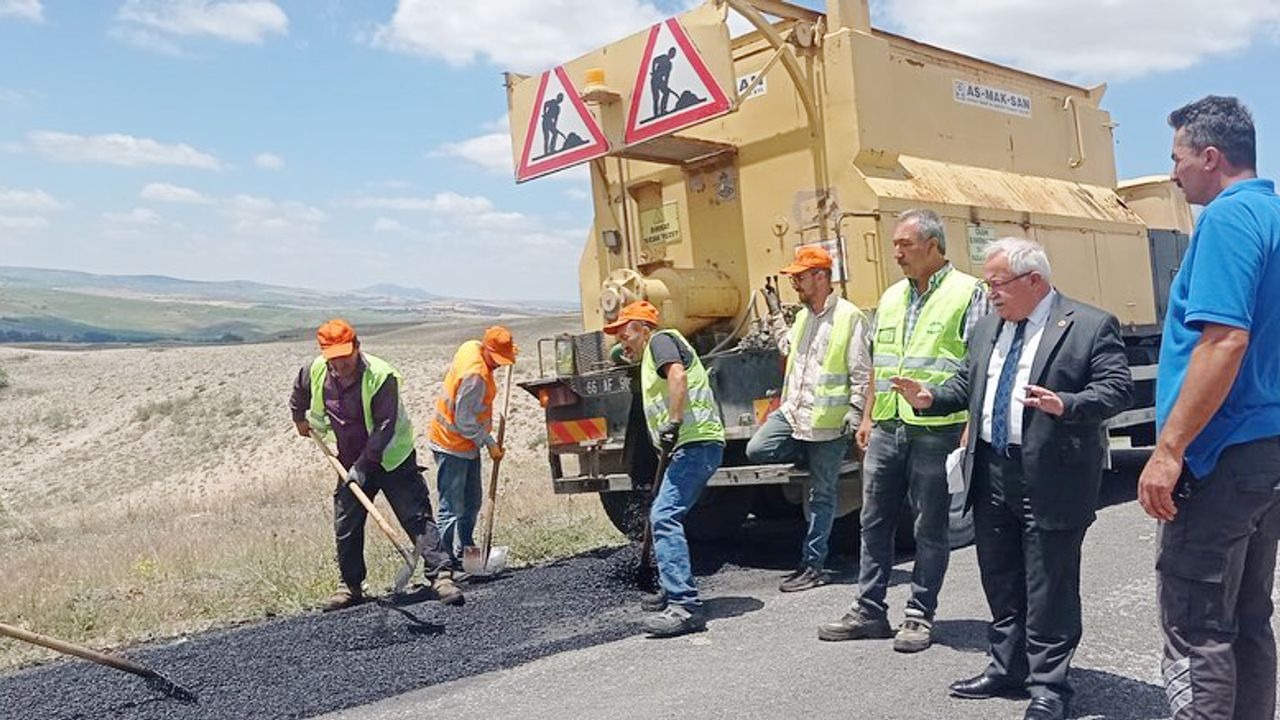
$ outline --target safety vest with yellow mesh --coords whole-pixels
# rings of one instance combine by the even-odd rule
[[[460,346],[446,375],[441,395],[436,402],[435,412],[429,430],[429,438],[432,445],[447,452],[470,453],[478,450],[475,443],[461,434],[456,425],[456,413],[457,393],[464,379],[472,375],[479,375],[486,385],[482,408],[477,418],[481,426],[487,429],[491,426],[493,401],[497,390],[492,371],[484,361],[481,341],[466,341]]]
[[[395,377],[398,384],[402,377],[391,365],[372,355],[362,353],[364,368],[361,379],[361,395],[365,427],[368,433],[373,433],[374,423],[371,408],[372,399],[389,377]],[[391,471],[400,466],[414,449],[412,425],[402,401],[398,396],[398,407],[395,427],[392,439],[383,452],[380,463],[384,470]],[[310,367],[311,389],[311,400],[307,419],[314,429],[327,434],[329,429],[323,394],[328,372],[327,361],[321,356],[315,359]]]
[[[941,426],[967,422],[967,410],[943,416],[918,416],[903,397],[891,389],[890,377],[903,376],[931,386],[941,385],[963,367],[968,348],[962,337],[963,323],[978,280],[953,268],[945,275],[921,308],[911,336],[904,346],[903,338],[911,292],[910,279],[903,279],[889,288],[879,300],[873,346],[874,379],[876,392],[872,418],[876,422],[897,418],[908,424],[919,426]]]
[[[686,411],[678,436],[677,447],[694,442],[725,442],[724,430],[710,385],[708,375],[700,359],[688,341],[675,329],[658,330],[654,335],[666,334],[688,349],[692,359],[690,365],[685,368],[688,394]],[[645,416],[653,445],[658,446],[658,428],[668,420],[668,381],[659,375],[651,349],[646,347],[641,368],[642,396]]]
[[[817,384],[815,388],[810,427],[815,430],[825,430],[840,429],[850,408],[851,394],[854,390],[849,384],[848,347],[855,324],[865,316],[852,302],[837,297],[830,333]],[[786,373],[789,378],[793,370],[794,360],[812,316],[807,304],[798,313],[789,334],[789,351],[786,362]]]

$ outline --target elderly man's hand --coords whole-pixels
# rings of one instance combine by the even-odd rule
[[[303,437],[309,437],[311,434],[311,428],[309,422],[304,420],[294,422],[296,429],[299,435]]]
[[[920,410],[927,409],[933,404],[934,398],[932,392],[923,384],[910,378],[895,376],[890,379],[894,391],[898,392],[913,409]]]
[[[504,450],[500,445],[495,444],[487,446],[488,453],[492,461],[496,462],[501,460],[505,454]]]
[[[355,484],[363,489],[367,478],[366,473],[356,465],[352,466],[348,471],[347,476],[347,482]]]
[[[660,448],[664,456],[669,456],[674,450],[678,441],[679,433],[681,426],[681,422],[669,420],[661,425],[658,430],[658,435]]]
[[[1044,387],[1028,384],[1025,389],[1027,395],[1022,398],[1014,398],[1025,406],[1038,409],[1059,418],[1065,411],[1064,403],[1060,396]]]

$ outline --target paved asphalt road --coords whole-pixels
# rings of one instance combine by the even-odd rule
[[[935,647],[912,657],[892,652],[889,641],[818,642],[817,624],[839,616],[853,599],[853,570],[849,566],[833,585],[802,593],[777,593],[778,569],[727,567],[701,581],[712,619],[707,632],[672,640],[649,640],[637,636],[552,655],[512,668],[459,679],[323,717],[327,720],[385,720],[417,718],[518,718],[522,720],[585,718],[669,718],[728,719],[805,717],[1021,719],[1025,700],[968,701],[949,698],[945,688],[950,681],[978,673],[984,666],[986,607],[980,590],[974,548],[955,550],[940,604]],[[1072,717],[1133,720],[1168,717],[1159,679],[1159,642],[1153,573],[1155,525],[1132,500],[1102,509],[1086,540],[1082,583],[1085,634],[1072,671],[1077,692]],[[908,588],[909,559],[898,565],[890,592],[892,612],[900,613]],[[1111,502],[1132,497],[1133,472],[1110,477]],[[448,658],[422,657],[423,663],[450,662]],[[520,616],[507,618],[514,631],[519,632]]]

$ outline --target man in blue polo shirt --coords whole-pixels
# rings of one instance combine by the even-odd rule
[[[1273,182],[1256,177],[1255,129],[1249,112],[1236,98],[1209,96],[1170,113],[1169,123],[1174,130],[1172,176],[1191,203],[1206,205],[1173,285],[1163,336],[1157,381],[1157,445],[1139,480],[1139,500],[1148,514],[1160,520],[1157,572],[1164,645],[1163,677],[1174,720],[1195,718],[1274,719],[1276,703],[1276,647],[1270,621],[1280,523],[1280,203]]]

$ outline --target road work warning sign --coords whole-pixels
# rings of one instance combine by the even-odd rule
[[[685,128],[731,110],[731,102],[678,20],[671,18],[651,27],[635,80],[625,130],[625,144],[631,145]]]
[[[609,145],[594,117],[586,107],[561,65],[542,74],[530,114],[522,152],[516,170],[516,182],[522,182],[572,166],[608,154]]]

